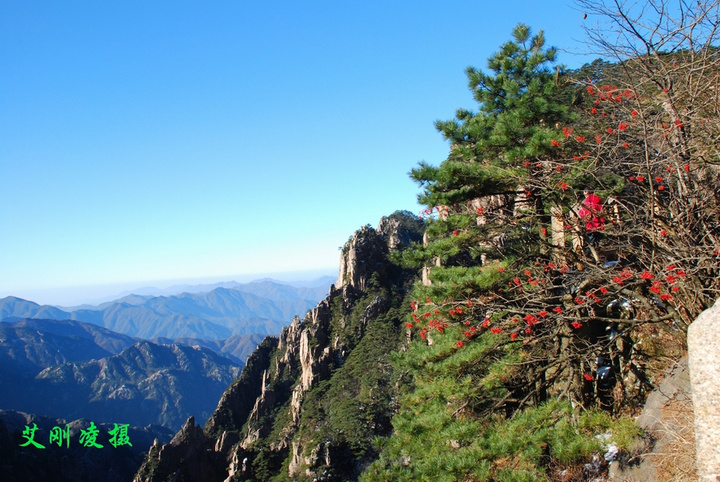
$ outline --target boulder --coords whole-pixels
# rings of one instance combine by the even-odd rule
[[[688,332],[688,347],[692,402],[694,407],[698,478],[702,481],[720,481],[720,379],[718,375],[720,370],[720,298],[712,307],[704,311],[690,326]]]

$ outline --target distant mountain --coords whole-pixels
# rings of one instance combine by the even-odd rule
[[[245,283],[234,281],[227,281],[203,284],[180,284],[161,289],[154,287],[143,287],[125,291],[115,296],[107,297],[99,301],[97,306],[103,307],[115,301],[128,298],[134,295],[143,298],[162,296],[171,296],[186,293],[199,293],[212,291],[217,288],[235,289],[246,291],[244,287],[257,283],[270,282],[274,284],[307,289],[313,294],[309,299],[321,300],[327,293],[329,288],[336,280],[337,276],[322,276],[316,279],[297,281],[282,281],[270,278],[265,278]],[[88,304],[71,308],[59,307],[67,311],[75,311],[79,309],[91,309],[95,307]]]
[[[54,320],[24,319],[16,322],[0,322],[0,381],[7,372],[16,375],[35,375],[46,368],[68,362],[79,362],[103,358],[119,353],[140,340],[96,325],[72,320]],[[219,340],[208,340],[197,338],[176,338],[158,337],[149,341],[161,345],[171,345],[200,346],[208,348],[242,366],[250,353],[252,353],[265,336],[261,334],[249,334],[245,335],[233,335],[228,338]]]
[[[235,334],[247,334],[251,333],[270,334],[278,334],[282,327],[290,322],[296,313],[305,313],[313,303],[308,300],[296,299],[284,302],[278,302],[241,291],[222,288],[217,288],[207,293],[186,293],[174,296],[152,297],[139,304],[128,304],[120,300],[99,311],[91,310],[79,310],[71,314],[71,318],[99,324],[117,332],[148,339],[158,337],[188,337],[210,339],[223,339]]]
[[[75,321],[24,319],[16,322],[0,324],[0,409],[13,409],[69,419],[95,416],[104,422],[115,416],[135,425],[164,424],[175,429],[191,415],[204,419],[215,406],[217,396],[228,386],[264,335],[237,335],[225,340],[212,341],[193,339],[176,340],[183,346],[171,345],[175,340],[165,339],[159,341],[170,346],[163,346],[138,340],[92,324]],[[217,354],[224,351],[227,357]]]
[[[337,277],[324,277],[321,284],[293,285],[281,283],[270,279],[257,280],[250,283],[237,285],[233,289],[244,292],[253,294],[259,297],[270,299],[278,303],[284,303],[294,299],[300,299],[313,301],[316,303],[328,295],[330,285],[336,281]],[[297,314],[301,316],[306,313]]]
[[[42,305],[16,297],[10,296],[0,300],[0,321],[6,321],[11,318],[13,321],[24,318],[52,319],[59,320],[71,318],[67,312],[48,305]]]
[[[194,415],[199,421],[207,418],[215,407],[218,398],[239,372],[240,364],[218,355],[209,348],[174,345],[162,346],[141,340],[116,355],[83,362],[70,362],[46,368],[34,377],[17,375],[13,380],[4,379],[4,388],[17,387],[13,390],[0,390],[0,407],[68,419],[87,418],[100,422],[119,422],[140,426],[156,424],[175,429],[180,428],[189,416]]]
[[[288,282],[267,278],[252,281],[248,283],[242,283],[234,281],[230,281],[207,284],[199,284],[193,285],[187,284],[175,285],[165,289],[145,288],[128,292],[126,294],[150,295],[155,296],[167,296],[185,293],[193,293],[208,292],[217,288],[236,289],[240,291],[252,292],[260,296],[264,297],[264,295],[251,290],[252,285],[269,283],[275,285],[279,285],[297,288],[303,288],[307,290],[307,293],[312,293],[308,299],[321,299],[327,294],[330,285],[336,281],[336,276],[323,276],[319,278],[311,280]]]
[[[61,482],[100,480],[108,482],[123,482],[131,480],[147,452],[155,439],[161,442],[168,442],[172,436],[172,432],[164,427],[150,426],[143,428],[129,426],[128,435],[131,444],[114,447],[108,443],[108,431],[114,428],[113,423],[106,424],[93,421],[100,432],[98,442],[103,448],[87,448],[79,443],[80,430],[87,430],[91,421],[87,419],[70,421],[9,410],[0,410],[0,478],[4,481],[30,481],[51,480]],[[54,426],[63,428],[69,426],[70,444],[60,446],[49,442],[49,435]],[[34,440],[46,448],[40,449],[30,445],[22,446],[27,440],[21,435],[26,427],[37,427]]]
[[[15,321],[22,318],[70,319],[92,323],[126,335],[148,339],[161,337],[172,338],[185,337],[218,340],[244,334],[276,334],[297,315],[302,316],[326,295],[329,286],[296,287],[267,280],[239,285],[232,289],[219,287],[207,292],[181,294],[170,296],[148,296],[132,295],[97,307],[66,311],[13,297],[0,299],[0,321]]]
[[[244,335],[233,335],[226,339],[218,340],[208,340],[196,338],[169,338],[161,337],[150,340],[151,342],[164,345],[175,344],[190,346],[200,346],[208,348],[225,357],[241,365],[244,365],[248,357],[265,337],[265,335],[257,334],[248,334]]]
[[[99,326],[68,320],[64,321],[32,319],[24,319],[19,321],[10,323],[6,322],[0,323],[0,381],[15,380],[19,377],[32,377],[47,367],[68,362],[79,362],[111,356],[139,341],[134,338],[116,333]],[[10,384],[4,388],[6,393],[20,390],[20,386]]]

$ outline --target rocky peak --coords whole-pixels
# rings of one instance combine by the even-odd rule
[[[354,234],[343,247],[340,261],[338,279],[335,286],[339,289],[345,286],[350,286],[361,291],[366,291],[370,278],[374,274],[382,275],[388,252],[407,246],[414,242],[422,242],[423,225],[415,216],[408,212],[399,211],[389,216],[381,218],[377,230],[368,225],[363,227]]]
[[[337,334],[333,334],[331,325],[332,313],[330,306],[331,300],[347,290],[332,290],[327,299],[321,302],[312,310],[308,312],[301,322],[298,317],[282,332],[276,353],[275,360],[262,375],[260,394],[248,416],[247,426],[242,445],[247,446],[268,434],[272,428],[268,420],[275,409],[290,398],[289,418],[292,421],[274,445],[278,449],[287,447],[294,428],[300,420],[301,403],[305,393],[313,387],[318,381],[329,378],[334,363],[342,354],[342,343],[338,342]]]
[[[399,211],[389,216],[382,217],[378,225],[377,231],[381,237],[386,242],[387,246],[390,251],[411,245],[413,243],[418,243],[422,241],[422,234],[424,230],[423,223],[410,213]]]
[[[380,266],[387,253],[387,246],[376,230],[369,226],[364,226],[352,236],[343,248],[339,265],[339,275],[335,286],[339,289],[345,286],[350,286],[361,291],[366,291],[370,277]]]
[[[213,447],[210,440],[206,437],[201,427],[195,424],[195,419],[191,415],[182,428],[169,443],[160,447],[154,444],[150,449],[144,465],[159,467],[160,471],[155,471],[151,474],[140,472],[133,478],[134,482],[143,482],[153,480],[165,480],[178,477],[178,468],[182,466],[183,480],[221,480],[225,473],[217,463],[211,463],[211,458],[215,458],[218,463],[222,457],[213,452]]]
[[[240,475],[243,479],[264,480],[281,469],[278,463],[284,459],[289,462],[285,469],[290,477],[319,473],[317,467],[331,465],[330,451],[340,450],[325,440],[319,442],[301,434],[306,423],[307,402],[318,387],[328,387],[335,373],[342,369],[349,357],[371,327],[373,320],[384,315],[392,306],[389,293],[401,293],[408,278],[413,276],[392,263],[388,257],[390,251],[422,239],[422,224],[410,213],[396,213],[381,220],[377,230],[367,225],[354,233],[342,250],[338,281],[331,289],[328,297],[307,313],[304,318],[295,317],[278,338],[267,338],[250,357],[240,376],[223,395],[214,414],[209,419],[202,436],[186,424],[177,442],[185,441],[185,454],[206,452],[204,464],[211,464],[206,473],[223,473],[221,478],[202,477],[194,480],[219,480]],[[170,474],[180,474],[172,459],[162,460],[167,449],[155,450],[155,462],[152,451],[139,473],[141,480],[162,480]],[[180,480],[188,480],[186,471],[181,468]],[[379,361],[372,357],[373,368]],[[193,467],[186,457],[186,465]],[[254,463],[259,458],[265,462]]]

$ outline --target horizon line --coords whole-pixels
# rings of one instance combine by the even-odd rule
[[[39,304],[57,307],[73,307],[81,305],[95,305],[115,300],[141,290],[155,290],[162,291],[183,286],[198,286],[228,282],[247,283],[268,279],[286,283],[291,282],[310,281],[327,276],[336,278],[338,267],[300,270],[264,272],[244,274],[189,277],[125,282],[103,283],[42,288],[32,288],[12,290],[3,290],[0,294],[0,298],[14,297]]]

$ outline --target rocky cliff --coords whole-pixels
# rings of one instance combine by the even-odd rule
[[[202,430],[191,418],[169,444],[152,448],[136,477],[136,481],[175,480],[264,480],[279,475],[294,479],[353,480],[374,457],[372,442],[375,436],[389,433],[396,378],[386,354],[400,346],[402,339],[402,298],[417,273],[405,271],[391,261],[390,253],[422,239],[422,224],[408,213],[395,213],[381,221],[377,229],[366,226],[355,233],[342,250],[338,280],[327,297],[301,319],[296,316],[277,338],[267,337],[249,358],[241,374],[221,397],[217,408]]]

